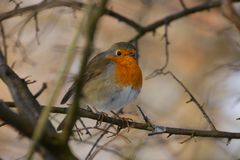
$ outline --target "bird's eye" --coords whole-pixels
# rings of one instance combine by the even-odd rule
[[[118,50],[116,53],[117,56],[121,56],[122,55],[121,51]]]

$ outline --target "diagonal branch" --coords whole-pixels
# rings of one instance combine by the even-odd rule
[[[189,96],[190,98],[190,100],[185,103],[187,103],[191,102],[195,103],[197,107],[201,112],[206,120],[209,124],[212,130],[217,131],[217,130],[212,121],[203,108],[203,104],[202,106],[189,90],[173,73],[169,71],[165,72],[161,69],[156,69],[156,70],[151,73],[151,74],[146,77],[146,79],[150,79],[159,75],[171,75],[176,82],[182,87]]]
[[[169,24],[165,24],[165,30],[164,28],[165,32],[163,36],[163,37],[165,41],[165,62],[162,68],[161,69],[162,71],[165,70],[169,63],[169,48],[170,42],[169,41],[168,30]]]
[[[239,32],[240,30],[240,17],[234,8],[232,2],[232,0],[221,0],[222,3],[221,8],[224,16],[232,22],[237,28]]]
[[[8,54],[7,49],[6,36],[4,26],[1,21],[0,24],[0,29],[2,37],[2,42],[3,50],[5,54],[4,56],[5,58],[5,62],[7,65],[8,59]]]
[[[41,109],[40,105],[36,99],[34,97],[28,88],[27,85],[24,80],[19,77],[18,76],[5,62],[5,60],[2,52],[0,49],[0,78],[5,82],[9,89],[19,111],[20,115],[29,121],[33,124],[35,124],[36,123],[40,113]],[[52,126],[50,122],[49,121],[47,125],[48,131],[53,132],[55,131],[54,127]]]
[[[7,124],[9,124],[15,128],[22,134],[30,138],[32,134],[33,130],[33,124],[32,124],[28,121],[27,120],[20,117],[14,112],[9,109],[9,105],[8,104],[1,101],[0,102],[0,119],[4,121]]]
[[[150,135],[160,134],[167,133],[165,134],[183,135],[187,135],[195,137],[208,137],[221,138],[240,139],[240,133],[226,132],[222,131],[210,130],[202,130],[188,129],[169,127],[161,126],[153,124],[154,127],[149,126],[149,124],[136,122],[130,121],[128,121],[129,127],[142,130],[152,131],[157,127],[163,128],[166,130],[163,132],[154,132]],[[90,111],[83,109],[79,108],[78,112],[78,116],[92,119],[97,120],[99,119],[99,113],[94,113]],[[128,125],[123,121],[117,118],[110,117],[106,116],[104,116],[103,121],[108,123],[120,126],[124,128],[128,127]],[[52,113],[66,113],[68,109],[68,108],[53,107]]]
[[[186,10],[188,9],[184,1],[185,0],[179,0],[180,3],[183,9]]]
[[[45,159],[49,159],[47,158],[48,156],[52,157],[50,159],[55,159],[62,160],[71,159],[75,160],[76,159],[74,155],[72,154],[68,145],[64,145],[64,146],[58,143],[58,135],[54,133],[50,133],[45,130],[42,137],[40,142],[37,147]],[[9,125],[16,129],[23,135],[31,139],[32,136],[34,131],[34,124],[33,124],[28,120],[27,120],[23,117],[21,117],[17,114],[13,112],[9,109],[9,105],[13,106],[14,105],[16,107],[14,103],[13,102],[9,103],[4,103],[0,100],[0,119],[2,120]],[[43,145],[47,150],[45,150],[39,149],[39,144]],[[51,156],[55,156],[54,158]]]
[[[59,0],[57,1],[43,1],[39,3],[25,7],[19,8],[0,14],[0,21],[1,21],[20,15],[25,14],[29,12],[33,12],[37,13],[45,10],[57,7],[63,7],[61,6],[69,7],[71,8],[80,10],[89,6],[81,2],[73,1],[69,1]],[[104,8],[104,14],[105,14],[114,18],[120,21],[125,23],[133,28],[137,31],[138,31],[142,30],[142,26],[140,25],[134,21],[125,17],[120,14],[109,9]]]
[[[134,41],[143,37],[146,33],[150,32],[154,32],[157,28],[161,27],[166,24],[170,24],[172,22],[176,20],[187,16],[195,13],[205,11],[213,8],[220,7],[221,3],[220,1],[212,1],[201,4],[194,7],[188,8],[176,13],[172,14],[149,25],[144,27],[139,24],[136,22],[120,14],[109,9],[104,8],[104,14],[105,14],[125,23],[135,29],[138,33],[135,37],[134,37],[129,41]],[[43,1],[39,3],[25,7],[19,8],[0,14],[0,21],[1,21],[20,15],[30,12],[34,11],[36,13],[40,12],[44,10],[62,6],[69,7],[71,8],[80,10],[87,7],[87,5],[81,2],[71,1],[57,0],[59,1]],[[233,0],[232,3],[240,2],[240,0]]]
[[[145,27],[143,27],[141,31],[134,37],[129,41],[134,41],[139,39],[145,35],[147,33],[156,31],[157,28],[161,27],[166,24],[169,24],[174,21],[192,14],[203,11],[206,11],[213,8],[220,7],[221,3],[220,1],[212,1],[202,4],[198,5],[194,7],[185,9],[181,11],[174,14],[169,15],[162,19],[158,20],[151,24]],[[240,2],[240,0],[233,0],[233,2]]]
[[[120,126],[123,128],[125,128],[129,127],[141,130],[150,131],[149,135],[165,134],[174,135],[185,135],[195,137],[200,137],[217,138],[238,139],[240,139],[240,132],[228,132],[216,130],[207,130],[191,129],[179,128],[163,126],[155,124],[150,125],[146,123],[142,123],[133,121],[129,121],[127,122],[120,120],[122,119],[107,116],[103,116],[102,122],[104,122],[115,125]],[[79,117],[92,119],[95,120],[99,120],[100,113],[95,113],[86,109],[78,108],[77,112],[76,112]],[[57,107],[53,106],[52,109],[52,113],[56,113],[65,114],[67,113],[69,108],[67,107]],[[162,128],[164,128],[164,133],[163,131],[159,132],[153,132],[157,127]],[[15,104],[12,102],[5,102],[8,106],[9,107],[15,107]],[[42,106],[42,108],[46,107],[47,106]]]
[[[72,133],[72,130],[77,119],[78,115],[77,116],[77,111],[79,107],[79,99],[81,99],[81,90],[83,86],[83,79],[82,77],[86,70],[86,67],[89,59],[92,53],[92,49],[93,47],[95,34],[98,22],[101,17],[104,13],[104,9],[107,4],[108,0],[102,0],[99,5],[97,9],[92,6],[89,6],[88,10],[87,15],[85,18],[85,23],[83,27],[84,27],[85,31],[83,35],[85,36],[86,42],[83,52],[83,57],[81,62],[81,66],[80,66],[78,75],[79,79],[77,79],[76,84],[76,88],[73,103],[70,107],[68,114],[66,118],[66,123],[64,127],[62,137],[63,141],[66,145]],[[81,27],[79,26],[78,30],[80,31]]]

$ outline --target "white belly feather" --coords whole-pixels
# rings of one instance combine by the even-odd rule
[[[98,107],[99,111],[118,111],[126,105],[135,99],[138,95],[140,91],[138,91],[129,86],[130,87],[125,87],[120,91],[113,94],[106,103]]]

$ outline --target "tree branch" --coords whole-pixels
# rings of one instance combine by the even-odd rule
[[[4,104],[0,102],[0,119],[1,119],[15,128],[19,131],[24,135],[30,138],[33,134],[36,123],[39,117],[39,115],[42,109],[40,105],[28,88],[26,83],[23,79],[19,78],[17,74],[6,64],[1,49],[0,50],[0,78],[5,82],[9,89],[14,100],[15,107],[18,109],[18,114],[8,109]],[[60,160],[65,160],[67,156],[68,158],[76,159],[70,150],[69,145],[62,145],[59,141],[59,137],[56,132],[49,119],[46,126],[43,131],[43,136],[37,145],[38,148],[40,143],[51,155]]]
[[[220,1],[214,1],[206,2],[206,3],[198,5],[194,7],[188,8],[176,13],[172,14],[149,25],[144,27],[132,20],[125,17],[120,14],[109,9],[104,8],[104,14],[105,14],[125,23],[135,29],[138,33],[135,37],[134,37],[129,41],[133,41],[139,39],[147,33],[149,32],[153,32],[158,28],[166,24],[170,24],[171,22],[195,13],[208,10],[213,8],[220,7],[221,3]],[[69,7],[71,8],[80,10],[87,6],[87,5],[81,2],[71,1],[66,1],[61,0],[57,1],[43,1],[37,4],[31,5],[26,7],[14,9],[14,10],[3,13],[0,16],[0,21],[2,21],[18,15],[20,15],[33,11],[36,13],[48,9],[65,6],[65,7]],[[232,3],[240,2],[240,0],[233,0]]]
[[[164,72],[162,68],[154,70],[151,74],[149,74],[146,78],[146,79],[150,79],[160,75],[171,75],[174,80],[182,87],[189,96],[190,98],[190,100],[185,103],[188,103],[193,102],[197,107],[200,111],[206,120],[209,124],[212,130],[217,130],[215,126],[210,118],[203,108],[203,105],[200,104],[190,91],[183,83],[184,82],[182,82],[171,72],[170,71]]]
[[[13,98],[17,105],[16,105],[21,116],[25,118],[31,122],[32,124],[36,124],[38,118],[41,110],[41,108],[38,102],[34,97],[28,88],[27,85],[24,80],[21,79],[5,62],[5,60],[2,52],[0,48],[0,78],[5,82],[9,89]],[[48,122],[47,127],[50,133],[51,132],[55,132],[55,130],[53,126],[52,126],[50,122]]]
[[[143,27],[141,31],[134,37],[129,41],[134,41],[139,39],[145,35],[145,34],[149,32],[153,32],[158,28],[166,24],[170,24],[172,22],[176,20],[187,16],[195,13],[208,10],[213,8],[220,7],[221,3],[220,1],[212,1],[199,5],[198,5],[194,7],[185,9],[181,11],[174,14],[172,14],[151,24],[145,27]],[[233,0],[233,2],[240,2],[240,0]]]
[[[64,127],[62,136],[63,140],[63,143],[67,143],[71,134],[72,134],[72,130],[77,119],[78,115],[76,113],[78,112],[76,112],[79,107],[79,99],[81,99],[81,90],[83,86],[83,79],[81,78],[85,72],[88,61],[92,53],[92,51],[94,40],[95,33],[99,19],[104,13],[104,9],[107,4],[108,0],[102,0],[100,3],[99,7],[97,10],[92,6],[91,5],[88,9],[87,15],[85,18],[85,22],[83,28],[84,26],[85,31],[83,35],[85,36],[86,42],[83,52],[83,56],[79,70],[78,77],[79,77],[76,81],[76,88],[73,103],[70,107],[69,112],[66,118],[66,122]],[[78,29],[79,31],[80,29],[80,25]]]
[[[127,122],[129,125],[129,127],[141,130],[150,131],[152,132],[148,134],[150,135],[150,136],[158,134],[182,135],[185,135],[195,137],[200,137],[217,138],[238,139],[240,139],[240,132],[230,132],[215,130],[209,130],[189,129],[179,128],[164,126],[159,125],[155,124],[150,125],[146,123],[143,123],[132,121],[125,122],[118,118],[106,116],[104,116],[102,120],[102,122],[104,122],[115,125],[120,126],[123,128],[127,128],[128,127]],[[98,120],[101,113],[95,113],[86,109],[78,108],[77,113],[78,116],[83,118],[87,118],[95,120]],[[52,113],[55,113],[66,114],[69,108],[67,107],[59,107],[53,106],[52,109]],[[15,107],[14,103],[12,102],[5,102],[8,106],[9,107]],[[163,131],[159,132],[156,132],[156,128],[159,128],[157,127],[164,128],[164,133]],[[45,107],[47,106],[43,106],[41,107]]]
[[[232,2],[232,0],[221,0],[222,4],[221,6],[222,10],[224,16],[228,19],[234,24],[235,24],[235,25],[239,32],[240,30],[240,17],[234,8]]]
[[[0,21],[2,21],[13,17],[27,13],[32,11],[36,13],[49,9],[57,7],[63,7],[61,6],[69,7],[71,8],[80,10],[87,6],[87,5],[81,2],[71,1],[57,0],[59,1],[43,1],[39,3],[25,7],[21,8],[14,9],[10,11],[0,14]],[[111,10],[105,8],[103,12],[104,12],[104,14],[108,15],[122,22],[123,22],[132,27],[137,31],[141,31],[143,27],[134,21],[123,16],[118,13]]]
[[[18,130],[21,134],[31,139],[32,135],[34,131],[34,124],[30,123],[32,122],[28,120],[23,117],[21,117],[17,114],[11,111],[9,108],[8,104],[6,104],[1,101],[0,102],[0,119],[4,121],[6,124],[10,125],[14,128]],[[59,157],[66,154],[67,156],[66,152],[73,157],[74,157],[71,153],[68,147],[69,146],[59,146],[57,142],[57,136],[54,134],[50,133],[45,130],[43,134],[44,134],[40,142],[47,150],[42,150],[42,147],[41,149],[39,144],[38,147],[38,152],[39,150],[44,158],[44,159],[48,159],[47,157],[51,157],[50,160],[55,159],[52,157],[54,154],[52,153],[55,153],[55,156],[58,155]],[[62,151],[66,150],[65,153]],[[58,159],[60,158],[55,158]]]

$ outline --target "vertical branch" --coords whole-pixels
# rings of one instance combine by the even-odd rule
[[[61,72],[59,76],[58,80],[54,89],[51,97],[50,97],[48,105],[42,111],[39,119],[34,132],[32,140],[33,140],[27,156],[29,158],[27,159],[32,159],[33,154],[36,147],[38,143],[41,138],[45,127],[48,120],[49,115],[51,111],[52,107],[60,93],[62,87],[65,81],[65,76],[68,72],[70,68],[76,53],[75,50],[76,47],[79,40],[80,34],[81,33],[80,30],[81,27],[79,25],[78,29],[79,28],[75,34],[71,43],[67,50],[67,53],[65,58],[66,60],[61,69]],[[34,17],[36,28],[36,36],[39,29],[36,15],[34,15]]]
[[[39,34],[38,36],[39,30],[40,32],[38,20],[37,13],[34,14],[35,28],[35,33],[38,45],[40,45]]]
[[[78,41],[80,33],[78,30],[74,37],[72,42],[67,51],[66,58],[65,58],[66,60],[61,70],[62,70],[59,76],[59,78],[51,96],[48,104],[42,111],[36,127],[34,132],[32,140],[33,140],[27,156],[29,160],[32,159],[33,154],[36,147],[38,143],[41,138],[46,124],[48,120],[49,115],[51,111],[52,107],[60,93],[60,92],[65,80],[65,76],[68,72],[73,61],[74,57],[76,53],[75,51],[76,45]]]
[[[77,119],[77,110],[79,106],[79,100],[81,97],[81,90],[83,86],[83,79],[81,78],[85,72],[87,63],[89,58],[90,58],[94,41],[94,37],[98,22],[100,18],[104,13],[105,6],[106,6],[108,1],[107,0],[103,0],[101,1],[100,2],[99,7],[89,6],[86,18],[85,20],[87,20],[84,27],[85,31],[86,43],[83,52],[83,57],[78,76],[79,78],[76,82],[76,93],[74,96],[73,104],[70,106],[67,117],[66,118],[66,124],[63,130],[62,139],[63,143],[67,143],[70,136],[72,132],[72,129]]]
[[[240,17],[234,8],[232,4],[232,0],[221,0],[221,8],[224,16],[229,20],[237,27],[238,31],[240,31]]]
[[[2,37],[3,48],[4,54],[5,63],[7,64],[8,59],[7,48],[6,37],[4,27],[1,21],[0,24],[0,29]]]
[[[88,153],[85,159],[86,160],[88,160],[92,154],[93,151],[100,141],[104,136],[104,135],[108,133],[108,130],[114,125],[111,124],[109,125],[105,128],[103,132],[98,138],[95,142],[94,144]]]
[[[179,0],[181,5],[185,11],[186,10],[188,9],[185,4],[184,1],[185,0]]]
[[[15,6],[14,10],[17,10],[20,6],[22,3],[22,1],[18,2],[15,0],[9,0],[9,2],[11,2],[15,4]]]
[[[165,31],[163,39],[164,37],[165,41],[165,62],[163,67],[162,68],[163,71],[168,65],[169,63],[169,46],[170,44],[168,36],[168,29],[169,23],[166,23],[165,26],[164,31]]]
[[[149,79],[157,76],[158,75],[171,75],[176,82],[182,87],[189,96],[190,98],[190,100],[185,103],[188,103],[193,102],[197,107],[203,115],[206,120],[210,126],[213,131],[217,131],[216,127],[215,126],[212,121],[203,108],[203,105],[201,105],[189,90],[173,73],[169,71],[165,72],[162,71],[164,70],[159,69],[157,70],[156,70],[148,76],[145,78]]]
[[[15,102],[18,110],[19,115],[23,117],[27,120],[34,125],[39,117],[39,114],[41,109],[40,104],[36,100],[27,86],[26,82],[17,75],[5,62],[3,54],[0,49],[0,77],[8,87]],[[50,132],[54,131],[54,127],[52,126],[48,120],[48,129]]]
[[[170,43],[169,41],[168,32],[169,22],[167,21],[165,21],[164,34],[162,38],[164,39],[165,45],[165,60],[164,65],[160,68],[155,70],[147,76],[146,77],[145,79],[147,80],[152,78],[158,75],[163,73],[163,72],[167,67],[169,63],[169,47]]]
[[[202,106],[189,90],[175,75],[171,72],[168,71],[168,72],[163,73],[164,75],[169,74],[179,83],[177,84],[180,84],[187,94],[190,96],[190,100],[185,103],[189,103],[191,102],[195,103],[197,107],[203,115],[206,120],[209,124],[212,130],[217,131],[216,127],[215,126],[212,121],[203,108],[203,104]]]

